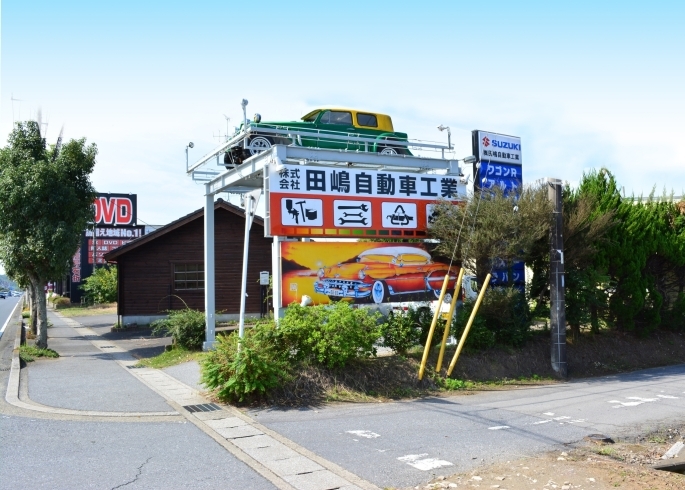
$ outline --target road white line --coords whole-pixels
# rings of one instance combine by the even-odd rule
[[[431,458],[420,459],[429,454],[423,452],[422,454],[412,455],[408,455],[401,457],[397,458],[398,460],[406,463],[413,467],[423,471],[428,471],[437,468],[447,466],[453,466],[453,464],[447,461]]]
[[[551,412],[545,412],[547,413],[543,413],[543,415],[552,416],[556,415],[555,414]]]
[[[489,427],[488,430],[497,430],[508,429],[512,427],[504,425],[503,426],[499,426]]]
[[[556,421],[569,419],[572,417],[566,416],[559,416],[561,417],[557,417],[552,420],[554,420]]]
[[[672,396],[668,395],[657,395],[657,397],[665,399],[679,399],[679,397]]]
[[[353,430],[351,431],[346,431],[346,433],[352,434],[361,437],[371,439],[380,437],[380,434],[365,430]]]
[[[2,336],[11,319],[14,315],[16,310],[19,306],[21,303],[21,301],[19,301],[12,310],[4,324],[0,330],[0,338],[2,338]]]
[[[542,420],[537,422],[535,422],[531,425],[537,425],[544,424],[552,422],[551,418],[546,420]]]

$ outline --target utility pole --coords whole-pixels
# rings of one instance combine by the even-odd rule
[[[563,229],[562,198],[562,181],[558,179],[548,178],[548,196],[553,205],[553,212],[550,233],[550,317],[551,343],[551,366],[558,376],[566,379],[567,373],[566,340],[565,299]]]

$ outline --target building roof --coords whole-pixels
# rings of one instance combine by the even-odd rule
[[[118,257],[149,242],[167,234],[197,219],[204,217],[204,207],[195,211],[134,240],[105,254],[104,259],[108,262],[116,263]],[[245,213],[243,209],[219,198],[215,203],[214,210],[223,209],[239,216],[244,219]],[[260,217],[255,215],[254,224],[264,227],[264,220]]]

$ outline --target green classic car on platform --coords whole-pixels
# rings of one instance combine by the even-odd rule
[[[388,115],[343,108],[320,108],[310,112],[299,121],[283,122],[262,122],[259,114],[255,115],[254,120],[250,122],[250,135],[247,144],[248,148],[244,148],[242,142],[230,148],[225,155],[224,160],[225,165],[238,165],[245,159],[271,148],[273,144],[278,144],[352,151],[366,151],[389,155],[411,155],[406,145],[392,144],[398,141],[407,142],[407,134],[394,131],[392,120]],[[283,132],[275,134],[264,131],[260,133],[260,129],[275,129]],[[372,139],[370,141],[360,141],[359,137]]]

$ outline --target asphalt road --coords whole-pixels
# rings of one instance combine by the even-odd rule
[[[448,475],[486,464],[561,448],[596,432],[613,437],[646,430],[662,421],[682,421],[685,417],[685,364],[627,374],[548,386],[383,404],[339,405],[322,408],[294,410],[252,410],[249,415],[273,430],[379,486],[414,486],[425,482],[435,475]]]
[[[3,328],[6,324],[6,322],[14,308],[21,298],[19,297],[8,297],[5,299],[0,299],[0,339],[4,334]]]

